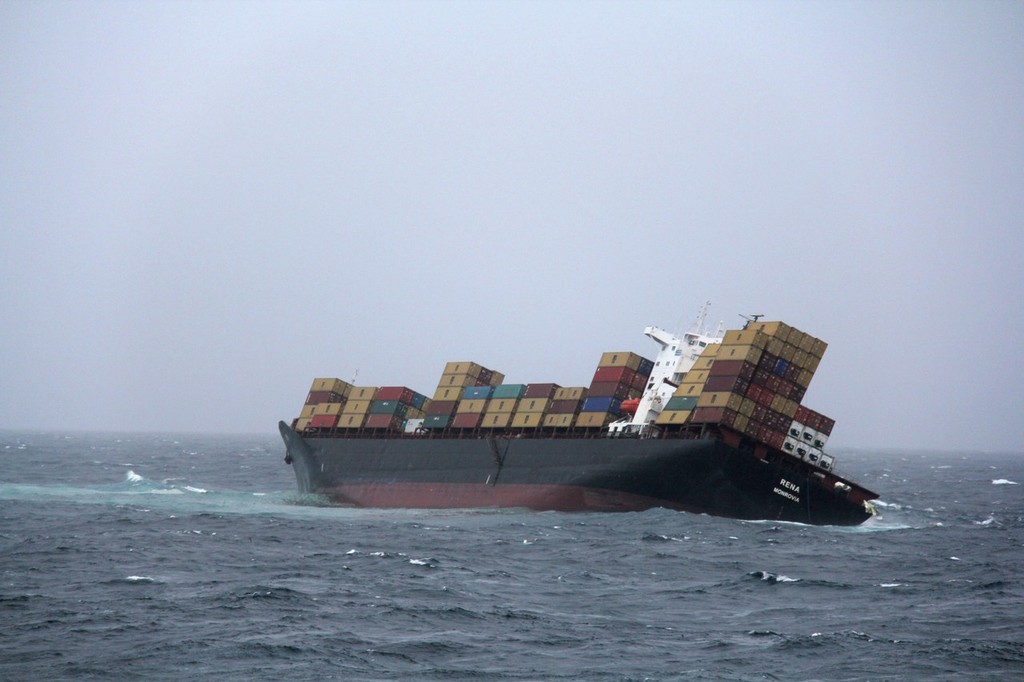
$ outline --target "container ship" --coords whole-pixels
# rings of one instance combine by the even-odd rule
[[[472,361],[448,361],[431,398],[406,386],[360,386],[335,378],[315,378],[298,418],[279,426],[300,492],[323,495],[340,505],[387,508],[475,508],[506,507],[566,511],[639,511],[656,507],[749,520],[776,520],[821,525],[857,525],[872,517],[875,493],[837,474],[835,458],[824,450],[835,421],[801,403],[825,351],[826,343],[789,325],[752,315],[741,329],[705,329],[706,305],[692,330],[678,335],[653,326],[643,332],[659,347],[653,361],[628,350],[602,353],[589,386],[562,386],[556,383],[506,383],[504,374]]]

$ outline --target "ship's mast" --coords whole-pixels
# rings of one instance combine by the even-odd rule
[[[718,332],[713,337],[704,328],[710,304],[710,300],[701,307],[693,329],[677,335],[654,326],[647,327],[644,333],[660,346],[651,374],[636,411],[632,417],[613,423],[610,427],[611,432],[645,432],[663,409],[682,380],[686,372],[690,370],[707,345],[720,342],[723,334],[723,322],[719,323]]]

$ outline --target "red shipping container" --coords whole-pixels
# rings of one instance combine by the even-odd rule
[[[454,413],[458,405],[458,401],[442,401],[436,400],[431,402],[425,412],[429,416],[449,416]]]
[[[451,425],[455,428],[477,428],[479,425],[483,416],[483,413],[460,413],[455,415]]]
[[[313,416],[310,423],[310,426],[318,428],[333,428],[337,423],[338,415],[332,415],[322,414]]]
[[[609,367],[599,367],[595,372],[593,379],[593,383],[608,383],[631,384],[636,376],[636,371],[628,367],[622,366],[611,366]]]
[[[744,394],[748,398],[756,402],[760,395],[763,388],[755,384],[750,384]]]
[[[767,436],[764,440],[765,443],[774,449],[781,450],[786,438],[785,434],[779,431],[772,430],[768,432]]]
[[[539,384],[529,384],[523,396],[525,398],[546,399],[551,398],[557,388],[561,388],[558,384],[550,383],[543,383]]]
[[[365,419],[364,428],[378,429],[399,430],[403,423],[404,419],[395,415],[385,414],[371,414]]]
[[[697,407],[693,412],[691,416],[691,422],[696,423],[706,423],[715,424],[720,423],[724,416],[726,408],[722,407]]]
[[[805,425],[808,423],[810,410],[803,405],[799,405],[795,414],[794,420],[801,424]]]
[[[307,394],[306,405],[313,405],[325,403],[345,402],[345,398],[340,394],[329,391],[311,391]]]
[[[716,360],[712,365],[709,371],[709,377],[718,376],[738,376],[748,380],[753,378],[756,368],[752,363],[741,360]]]
[[[375,398],[380,401],[391,400],[411,404],[414,392],[409,388],[401,386],[391,386],[387,387],[380,387],[377,392]]]
[[[627,384],[618,384],[610,382],[596,382],[591,384],[587,394],[588,397],[613,397],[622,400],[628,397],[630,386]]]
[[[740,380],[738,376],[716,376],[710,375],[706,381],[704,387],[704,391],[713,392],[734,392],[742,394],[740,390],[734,390]]]

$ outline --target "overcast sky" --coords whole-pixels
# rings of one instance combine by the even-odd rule
[[[686,330],[709,299],[712,322],[737,327],[750,312],[784,320],[830,343],[804,403],[838,420],[832,443],[843,447],[1022,451],[1024,364],[1024,6],[1019,2],[66,2],[2,0],[0,12],[0,428],[172,431],[274,432],[277,420],[296,417],[313,376],[337,376],[364,385],[405,385],[432,395],[446,360],[473,360],[506,373],[508,381],[587,385],[603,350],[634,350],[652,358],[657,348],[642,333],[646,325]]]

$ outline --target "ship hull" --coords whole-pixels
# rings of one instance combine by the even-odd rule
[[[303,438],[282,422],[280,428],[300,492],[324,495],[341,505],[384,508],[467,508],[516,507],[537,510],[580,511],[638,511],[657,507],[743,519],[779,520],[821,525],[859,525],[873,513],[863,499],[836,489],[833,478],[826,483],[807,469],[766,460],[717,439],[557,438],[449,438],[443,437]]]

